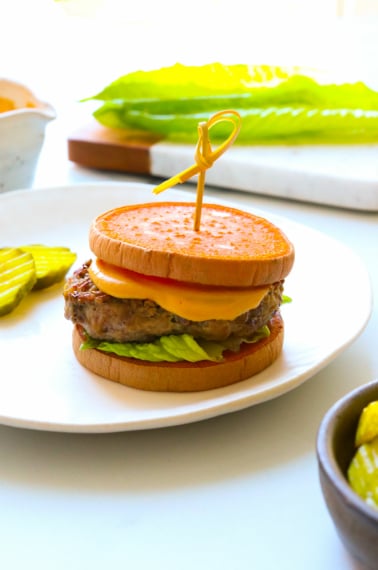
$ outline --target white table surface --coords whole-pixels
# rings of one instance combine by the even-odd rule
[[[350,390],[378,376],[378,356],[377,345],[378,313],[375,307],[371,320],[359,338],[340,356],[318,374],[290,393],[258,406],[209,420],[177,427],[103,435],[63,434],[0,426],[0,567],[9,570],[77,570],[113,568],[181,570],[194,569],[314,570],[357,569],[361,568],[347,553],[339,540],[325,506],[319,486],[315,450],[316,433],[323,414],[336,400]],[[251,205],[282,215],[321,231],[342,241],[362,257],[370,271],[374,292],[378,293],[378,215],[337,209],[208,188],[206,194],[233,200],[238,206]],[[63,118],[50,124],[35,178],[34,188],[108,180],[134,180],[150,182],[148,178],[111,175],[79,168],[67,160]]]

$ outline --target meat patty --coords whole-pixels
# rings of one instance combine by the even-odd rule
[[[65,317],[75,324],[80,324],[92,338],[117,342],[149,342],[160,336],[174,334],[189,334],[198,339],[221,341],[230,338],[241,338],[248,339],[260,328],[267,323],[280,306],[283,292],[283,281],[273,284],[259,306],[242,314],[234,320],[218,320],[214,319],[199,322],[188,320],[166,310],[150,299],[118,299],[100,291],[92,281],[88,273],[89,261],[74,273],[67,281],[64,288],[65,308]]]

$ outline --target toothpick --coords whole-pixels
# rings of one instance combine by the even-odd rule
[[[234,110],[226,110],[215,113],[207,122],[200,122],[198,126],[199,137],[195,153],[195,164],[178,174],[163,182],[154,188],[153,192],[157,194],[179,183],[183,183],[198,173],[195,214],[194,219],[194,231],[200,231],[200,226],[203,200],[205,183],[206,171],[232,144],[238,136],[241,126],[241,118],[238,112]],[[227,139],[214,150],[212,150],[209,137],[209,130],[216,124],[223,121],[230,122],[233,124],[233,130]]]

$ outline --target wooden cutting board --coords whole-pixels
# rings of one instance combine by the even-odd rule
[[[96,123],[91,123],[73,133],[68,140],[68,156],[70,160],[88,168],[121,172],[144,174],[151,174],[150,152],[151,146],[157,143],[160,139],[147,133],[107,129]]]
[[[378,211],[378,144],[363,145],[260,145],[248,146],[234,145],[207,171],[206,182],[210,185],[292,200],[297,200],[331,206],[366,211]],[[146,133],[107,129],[94,121],[74,132],[68,139],[68,158],[81,166],[108,171],[147,175],[163,178],[168,178],[194,164],[194,145],[169,143],[156,136]]]

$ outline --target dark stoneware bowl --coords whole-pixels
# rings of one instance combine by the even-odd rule
[[[317,437],[317,455],[320,483],[326,504],[341,540],[349,552],[369,568],[378,569],[378,511],[364,502],[349,486],[346,476],[346,471],[354,453],[354,441],[358,420],[362,410],[368,403],[374,400],[378,400],[378,379],[354,390],[335,403],[325,415],[320,425]]]

